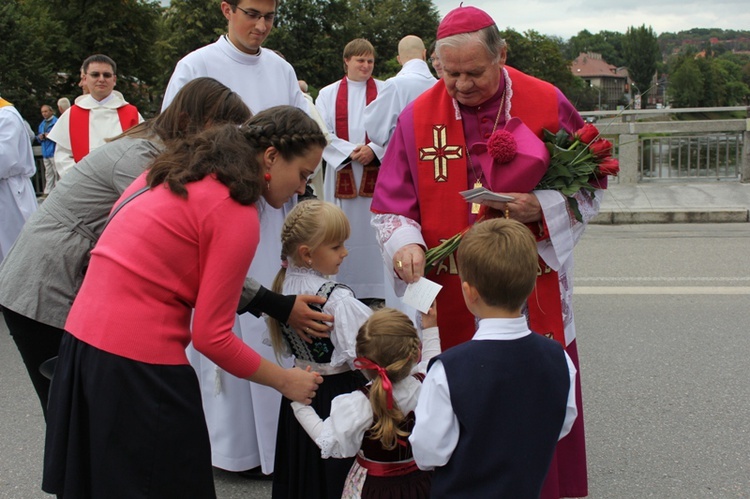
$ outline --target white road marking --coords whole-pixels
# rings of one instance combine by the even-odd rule
[[[663,286],[576,286],[574,289],[574,295],[750,295],[750,287],[734,286],[671,286],[667,287]]]

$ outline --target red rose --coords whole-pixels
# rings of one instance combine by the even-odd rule
[[[597,158],[604,159],[611,155],[612,147],[612,143],[605,139],[600,138],[590,143],[588,147],[591,153]]]
[[[487,151],[497,164],[504,164],[513,160],[517,153],[517,143],[515,138],[512,133],[506,130],[499,130],[492,134],[487,143]]]
[[[601,162],[598,166],[598,171],[601,176],[608,176],[606,175],[616,176],[619,172],[619,162],[616,158],[608,157]]]
[[[580,129],[575,133],[575,138],[586,144],[589,144],[599,136],[599,132],[597,128],[593,125],[587,123]]]

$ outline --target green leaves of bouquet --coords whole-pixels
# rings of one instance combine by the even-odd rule
[[[579,222],[583,221],[577,201],[573,196],[580,191],[591,193],[600,188],[599,181],[609,175],[616,175],[619,171],[619,161],[612,157],[612,143],[605,139],[601,138],[598,129],[593,125],[587,124],[571,136],[563,128],[554,134],[548,130],[543,130],[543,140],[550,154],[550,163],[547,171],[535,189],[539,190],[546,189],[557,190],[564,195],[573,214]]]

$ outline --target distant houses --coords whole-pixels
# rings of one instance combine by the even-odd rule
[[[667,82],[665,77],[658,81],[654,79],[650,88],[638,90],[630,79],[627,68],[623,67],[619,68],[607,63],[600,54],[591,52],[582,53],[572,62],[571,69],[573,74],[583,79],[586,85],[598,91],[598,100],[595,106],[598,110],[613,110],[624,104],[631,103],[631,99],[637,98],[638,94],[642,94],[640,103],[634,103],[633,108],[659,107],[664,104],[664,91]]]
[[[626,68],[618,68],[606,62],[600,54],[591,52],[582,53],[572,62],[571,70],[574,75],[583,79],[587,86],[594,88],[598,91],[597,107],[601,110],[616,109],[618,105],[622,105],[629,90],[628,85],[629,80]]]

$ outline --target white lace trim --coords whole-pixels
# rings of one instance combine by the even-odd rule
[[[346,457],[341,452],[340,446],[337,445],[338,442],[335,435],[334,436],[332,425],[324,425],[322,431],[316,440],[317,445],[321,448],[321,456],[324,458],[342,458]]]
[[[325,278],[321,273],[312,268],[298,266],[289,261],[288,266],[286,273],[287,276],[296,275],[312,275]]]
[[[373,215],[371,224],[376,231],[376,235],[381,251],[383,251],[386,244],[396,230],[407,225],[414,227],[421,232],[421,227],[416,221],[400,215],[392,214],[376,214]]]

